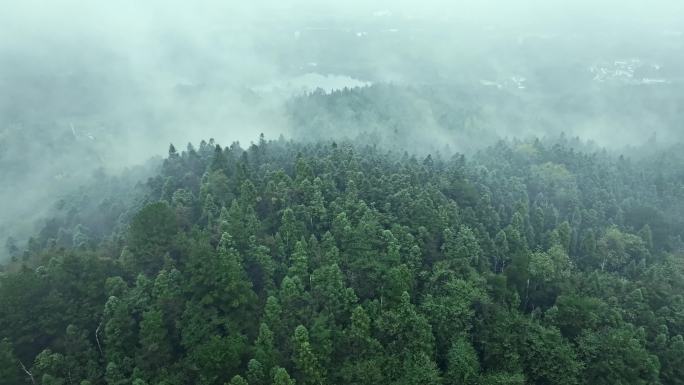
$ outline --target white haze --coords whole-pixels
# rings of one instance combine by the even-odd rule
[[[585,73],[591,66],[608,71],[617,61],[636,57],[659,66],[670,88],[648,92],[673,93],[681,99],[681,83],[684,73],[675,67],[684,60],[684,1],[588,0],[383,1],[247,0],[238,1],[120,0],[0,0],[0,176],[4,178],[0,191],[0,241],[11,235],[23,239],[33,230],[32,224],[58,196],[85,182],[96,168],[116,170],[164,153],[171,142],[182,148],[186,143],[212,138],[225,145],[237,140],[246,145],[263,132],[269,139],[292,133],[282,104],[292,95],[321,87],[327,90],[387,82],[410,85],[453,84],[491,84],[502,87],[525,74],[553,68],[559,83],[569,70]],[[591,93],[596,100],[592,117],[584,119],[570,110],[567,131],[609,146],[638,144],[655,132],[665,141],[681,140],[684,126],[666,127],[671,116],[632,112],[646,132],[629,127],[624,133],[603,115],[605,100]],[[450,140],[440,127],[421,128],[428,139],[439,142]],[[497,134],[508,137],[509,121],[490,121]],[[522,133],[544,135],[546,127],[541,125]],[[676,114],[675,102],[664,109]],[[515,103],[496,108],[515,109]]]

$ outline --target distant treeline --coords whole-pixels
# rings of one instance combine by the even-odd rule
[[[684,141],[684,111],[678,107],[684,103],[682,84],[630,85],[591,83],[580,88],[572,87],[556,88],[537,79],[527,81],[521,88],[495,83],[489,85],[474,83],[405,86],[380,83],[367,87],[340,90],[327,94],[321,90],[289,100],[286,110],[292,136],[299,140],[312,141],[334,139],[361,139],[393,149],[428,152],[449,150],[467,153],[492,145],[503,138],[556,138],[563,134],[614,149],[641,145],[649,140],[667,143]]]

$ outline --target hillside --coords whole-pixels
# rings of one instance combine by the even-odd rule
[[[680,146],[631,158],[580,148],[567,141],[502,141],[471,156],[417,156],[356,143],[267,141],[263,138],[246,149],[234,144],[225,148],[211,141],[179,151],[172,146],[157,174],[136,187],[106,176],[63,201],[42,231],[30,240],[26,252],[15,246],[0,278],[0,376],[6,384],[279,384],[681,384],[684,377],[684,267],[682,255],[684,181]]]

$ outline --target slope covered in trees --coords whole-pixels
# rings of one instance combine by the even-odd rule
[[[471,157],[412,156],[360,145],[328,143],[301,144],[263,139],[244,150],[237,144],[224,148],[211,142],[179,152],[172,146],[158,174],[136,189],[118,190],[116,181],[100,181],[83,205],[64,202],[62,211],[29,244],[28,250],[11,249],[14,259],[0,276],[0,376],[6,384],[224,384],[239,385],[398,384],[684,384],[684,264],[682,259],[684,164],[679,147],[637,160],[574,149],[566,143],[502,142]]]
[[[592,82],[577,76],[566,76],[566,68],[562,76],[528,79],[519,85],[471,80],[459,83],[442,82],[413,85],[401,85],[380,83],[367,87],[339,90],[326,94],[322,90],[290,99],[285,105],[293,137],[302,140],[356,139],[360,137],[393,149],[430,152],[436,149],[443,151],[445,145],[454,150],[467,153],[492,145],[502,138],[557,137],[562,133],[593,140],[601,145],[616,150],[628,145],[658,138],[665,143],[681,141],[683,115],[678,106],[684,103],[682,88],[678,83],[660,86]],[[574,86],[562,86],[556,83],[561,78]],[[612,134],[619,129],[620,136]]]

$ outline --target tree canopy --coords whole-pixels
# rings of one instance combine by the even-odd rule
[[[174,146],[158,172],[127,199],[117,199],[118,189],[100,195],[109,220],[95,221],[98,212],[65,202],[69,214],[55,216],[22,251],[9,239],[14,259],[0,272],[0,379],[7,384],[203,384],[207,385],[450,384],[683,384],[684,375],[684,265],[682,257],[684,229],[682,158],[666,152],[634,160],[574,146],[566,141],[501,142],[470,157],[433,155],[422,157],[351,143],[299,143],[263,140],[244,149],[237,144],[223,148],[210,141],[180,152]]]

